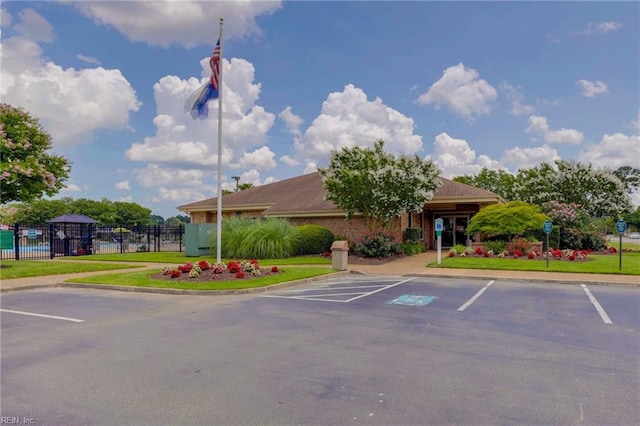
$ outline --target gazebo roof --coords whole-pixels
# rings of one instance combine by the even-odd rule
[[[93,223],[97,223],[97,221],[84,215],[78,214],[65,214],[48,221],[48,223],[77,223],[84,224]]]

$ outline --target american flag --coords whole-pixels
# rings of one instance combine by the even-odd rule
[[[211,73],[210,81],[212,85],[214,90],[218,91],[219,73],[220,47],[220,40],[218,40],[212,55],[209,62],[210,63]]]
[[[205,119],[208,115],[208,101],[219,97],[220,69],[220,39],[217,43],[209,62],[211,70],[211,75],[209,81],[205,83],[187,98],[184,107],[184,112],[189,112],[194,119],[196,118]]]

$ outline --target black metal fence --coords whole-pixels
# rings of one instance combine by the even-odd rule
[[[184,251],[184,226],[170,226],[158,225],[127,227],[120,226],[116,227],[97,226],[93,224],[63,223],[55,224],[14,224],[12,229],[0,230],[0,259],[30,260],[41,259],[52,259],[59,256],[79,256],[93,254],[105,254],[135,252],[153,252]]]

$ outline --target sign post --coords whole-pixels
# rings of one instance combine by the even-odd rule
[[[549,220],[545,220],[545,221],[542,228],[544,232],[546,235],[546,252],[547,270],[549,267],[549,236],[552,231],[553,227],[553,223]]]
[[[437,237],[437,264],[440,265],[441,263],[442,242],[443,220],[442,218],[437,218],[435,221],[435,229]]]
[[[625,221],[621,219],[619,219],[616,223],[616,229],[619,234],[619,269],[621,272],[622,268],[622,237],[625,231],[626,231],[627,225]]]

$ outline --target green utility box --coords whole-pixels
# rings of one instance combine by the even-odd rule
[[[206,224],[185,224],[185,253],[187,257],[195,257],[209,255],[212,253],[211,247],[212,241],[215,241],[216,229],[216,224],[204,223]]]
[[[14,245],[14,231],[8,230],[1,230],[0,233],[0,249],[4,250],[7,249],[13,249]]]

